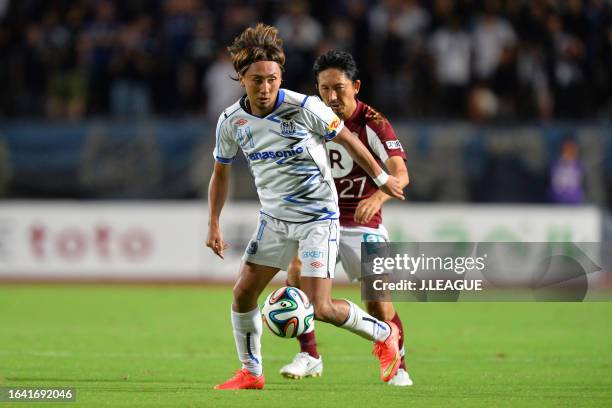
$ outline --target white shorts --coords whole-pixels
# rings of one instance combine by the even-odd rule
[[[365,227],[340,227],[339,259],[347,275],[351,281],[358,281],[361,277],[361,242],[389,242],[388,232],[381,223],[377,229]]]
[[[316,221],[302,224],[285,222],[260,213],[258,227],[252,237],[243,257],[243,261],[255,264],[273,267],[286,270],[297,250],[302,264],[302,271],[301,275],[306,277],[333,278],[335,271],[338,252],[338,237],[339,225],[338,220],[330,220]]]

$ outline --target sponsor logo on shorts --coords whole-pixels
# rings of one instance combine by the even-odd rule
[[[365,233],[367,234],[363,234],[363,238],[364,242],[386,242],[382,235],[375,234],[371,234]]]
[[[324,255],[324,252],[323,251],[315,250],[309,250],[302,252],[302,257],[305,258],[319,259],[320,258]]]
[[[253,255],[257,252],[258,248],[258,244],[257,241],[251,241],[246,251],[248,255]]]
[[[403,150],[401,143],[397,140],[390,140],[385,142],[386,145],[389,150],[396,150],[398,149]]]
[[[310,266],[317,269],[322,267],[325,265],[321,262],[319,261],[315,261],[310,263]]]

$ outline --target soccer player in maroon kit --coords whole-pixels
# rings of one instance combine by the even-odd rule
[[[402,188],[406,186],[409,180],[406,164],[406,155],[388,120],[373,108],[357,99],[361,83],[355,61],[349,52],[333,50],[318,57],[313,67],[318,93],[326,104],[344,121],[345,125],[368,149],[381,165],[385,165],[390,173],[400,180]],[[339,258],[350,280],[357,281],[361,276],[360,254],[361,242],[389,242],[388,234],[382,223],[381,207],[392,197],[379,190],[370,176],[356,164],[346,150],[338,143],[328,142],[327,146],[332,172],[339,198],[340,216],[340,239]],[[315,377],[321,375],[323,367],[322,360],[317,351],[314,331],[298,336],[301,349],[292,362],[281,369],[281,374],[288,378]],[[412,382],[405,367],[403,343],[404,337],[402,323],[391,302],[365,302],[367,312],[378,319],[393,321],[400,329],[400,345],[402,359],[399,372],[387,383],[398,386],[410,386]],[[299,286],[301,262],[296,255],[289,268],[288,285]],[[302,254],[302,259],[307,259],[307,254]]]

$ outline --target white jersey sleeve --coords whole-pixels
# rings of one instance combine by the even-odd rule
[[[232,133],[228,117],[225,112],[220,115],[216,128],[216,144],[213,153],[215,160],[224,164],[231,164],[233,161],[239,147]]]
[[[316,96],[308,96],[303,103],[304,113],[305,111],[304,119],[307,123],[306,124],[311,130],[313,132],[323,137],[327,140],[331,140],[341,131],[344,126],[343,121],[335,114],[331,108],[326,105]]]

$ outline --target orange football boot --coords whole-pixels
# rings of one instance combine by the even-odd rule
[[[222,390],[254,389],[263,389],[265,381],[264,375],[256,376],[251,373],[245,368],[236,371],[234,376],[225,382],[221,384],[216,385],[213,389]]]
[[[385,382],[387,382],[394,377],[398,370],[401,362],[401,357],[398,343],[399,339],[399,329],[392,321],[385,322],[390,326],[391,333],[386,340],[376,343],[374,347],[373,354],[380,360],[380,373],[381,379]]]

